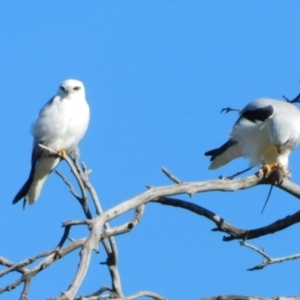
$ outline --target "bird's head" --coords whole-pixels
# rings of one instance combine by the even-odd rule
[[[83,84],[81,81],[73,79],[70,79],[66,80],[59,86],[58,95],[64,97],[72,95],[80,95],[85,97],[85,89]]]

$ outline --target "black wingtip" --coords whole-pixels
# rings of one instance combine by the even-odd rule
[[[25,210],[27,202],[26,198],[24,198],[23,205],[23,212]]]
[[[210,161],[212,161],[225,152],[225,151],[236,143],[236,141],[232,140],[228,140],[227,142],[220,147],[212,150],[210,150],[204,153],[205,156],[211,156]]]
[[[212,149],[214,150],[210,150],[204,153],[205,156],[212,156],[216,150],[219,150],[217,149]]]
[[[27,194],[29,190],[31,183],[31,178],[29,178],[14,198],[12,202],[12,204],[15,204],[24,198]]]
[[[15,204],[21,200],[26,196],[26,193],[24,193],[23,188],[22,188],[15,197],[12,202],[12,204]]]
[[[33,164],[30,172],[28,180],[25,183],[14,198],[12,202],[12,204],[15,204],[26,197],[27,194],[33,181],[35,169],[35,164]],[[26,202],[23,206],[24,209],[25,207]],[[27,202],[26,200],[23,201]]]
[[[211,156],[210,159],[210,161],[214,160],[219,154],[220,150],[220,148],[216,148],[216,149],[211,150],[204,153],[205,156]]]

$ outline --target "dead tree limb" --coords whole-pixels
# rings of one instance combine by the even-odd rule
[[[0,264],[7,268],[0,272],[0,277],[13,272],[21,273],[20,278],[0,289],[0,294],[11,290],[23,283],[22,299],[28,298],[31,282],[37,274],[75,250],[80,250],[80,256],[77,269],[74,278],[66,291],[60,296],[51,299],[70,300],[75,298],[89,268],[92,252],[99,252],[99,243],[103,243],[107,256],[106,264],[109,270],[111,279],[111,288],[104,285],[93,294],[78,297],[75,299],[98,299],[94,297],[107,297],[102,293],[110,293],[106,296],[115,299],[137,299],[142,296],[160,300],[165,298],[155,293],[144,291],[125,297],[122,290],[121,278],[118,268],[118,251],[115,239],[116,235],[128,233],[138,224],[144,212],[146,203],[154,202],[185,209],[211,220],[217,226],[212,231],[220,231],[229,234],[222,240],[229,241],[238,239],[243,241],[279,231],[300,221],[300,211],[260,228],[249,230],[240,229],[217,214],[195,203],[174,198],[179,195],[192,195],[206,192],[231,192],[248,189],[260,184],[273,184],[271,178],[262,178],[259,173],[248,177],[231,180],[224,179],[196,182],[184,182],[165,168],[162,170],[175,184],[167,186],[157,187],[149,186],[146,191],[119,204],[105,211],[101,208],[101,203],[96,190],[89,180],[90,171],[85,164],[79,165],[77,160],[67,157],[66,160],[78,184],[80,193],[76,191],[74,187],[62,173],[58,173],[74,197],[78,200],[83,210],[86,220],[70,220],[63,223],[64,231],[57,247],[17,263],[11,262],[8,258],[0,257]],[[88,237],[78,240],[72,240],[66,246],[71,226],[86,225],[89,231]],[[277,187],[300,200],[300,186],[285,178]],[[117,227],[111,228],[108,222],[131,210],[135,210],[135,214],[131,220]],[[274,259],[267,259],[267,255],[254,249],[268,261],[279,262]],[[88,200],[90,195],[94,209],[91,209]],[[30,266],[38,259],[43,259],[34,266]],[[271,263],[265,265],[261,264],[255,268],[259,269]],[[51,155],[58,155],[51,150],[47,149]]]

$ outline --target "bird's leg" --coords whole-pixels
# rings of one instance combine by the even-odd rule
[[[221,114],[223,112],[227,113],[233,111],[239,112],[242,110],[240,109],[239,109],[227,107],[228,108],[224,108],[221,110]]]
[[[288,171],[279,163],[275,163],[271,164],[267,164],[262,167],[259,171],[260,172],[265,172],[264,174],[265,178],[268,178],[272,181],[271,186],[266,200],[262,210],[261,213],[262,214],[267,204],[271,194],[274,184],[276,185],[280,185],[285,177],[290,178],[291,174],[292,173]]]
[[[300,94],[296,96],[293,100],[289,100],[287,97],[283,96],[283,97],[287,102],[292,103],[299,103],[300,101]]]
[[[282,168],[282,165],[281,165],[276,162],[275,163],[267,164],[265,164],[261,169],[260,167],[259,172],[263,173],[264,177],[267,178],[271,175],[271,173],[277,169],[278,168]]]
[[[242,174],[250,170],[251,169],[253,168],[251,167],[248,168],[242,171],[240,171],[230,176],[225,177],[230,180],[231,180],[237,176]]]
[[[58,151],[58,156],[64,159],[67,157],[67,153],[66,150],[63,149]]]
[[[277,163],[266,164],[261,168],[259,170],[260,173],[263,173],[263,175],[265,178],[269,178],[277,185],[282,183],[284,177],[290,178],[291,176],[291,172],[287,171],[281,164],[276,162]]]

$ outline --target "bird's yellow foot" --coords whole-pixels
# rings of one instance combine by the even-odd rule
[[[59,151],[58,152],[59,157],[63,158],[64,160],[67,156],[66,150],[63,150],[63,149]]]
[[[278,169],[278,168],[283,170],[283,166],[280,164],[276,162],[276,163],[269,164],[265,164],[259,171],[263,173],[264,177],[267,178],[271,175],[271,173],[277,169]]]
[[[266,178],[270,178],[270,180],[274,182],[277,185],[282,183],[285,177],[286,178],[290,178],[291,176],[291,172],[287,171],[280,163],[273,163],[271,164],[267,164],[262,167],[259,171],[259,172],[264,174],[262,175]]]

